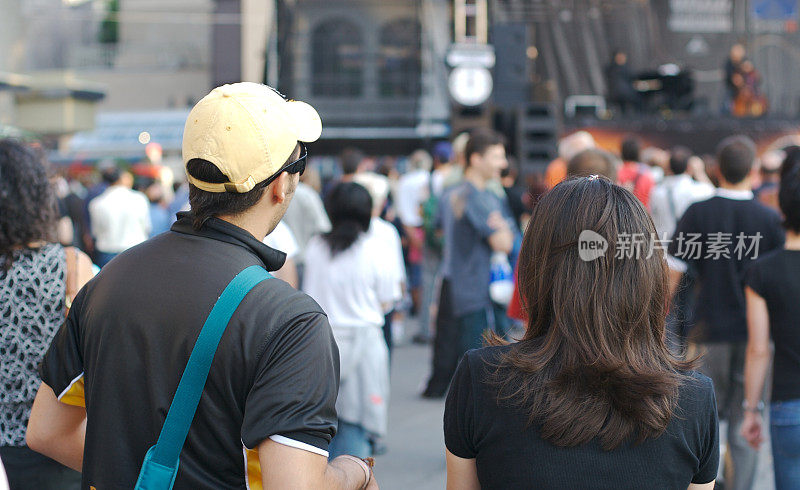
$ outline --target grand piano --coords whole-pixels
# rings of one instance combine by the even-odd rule
[[[674,64],[664,64],[653,70],[642,71],[633,79],[633,87],[640,94],[645,112],[654,112],[666,109],[673,111],[690,111],[694,102],[694,81],[689,71]]]

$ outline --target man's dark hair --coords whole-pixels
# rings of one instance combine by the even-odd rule
[[[236,215],[244,212],[260,201],[266,187],[261,183],[256,184],[253,189],[245,193],[223,192],[211,192],[205,191],[189,183],[189,199],[194,229],[199,230],[209,218],[221,215]],[[213,163],[203,159],[192,159],[186,165],[187,171],[191,176],[199,180],[210,183],[221,183],[228,182],[229,178],[222,173]],[[289,163],[296,157],[297,147],[284,164]]]
[[[748,175],[752,169],[756,154],[756,147],[753,141],[748,137],[739,135],[730,137],[725,139],[719,144],[717,158],[720,172],[723,178],[730,184],[737,184],[743,181]]]
[[[41,241],[48,241],[53,238],[56,215],[55,196],[47,174],[44,154],[18,141],[10,139],[0,139],[0,202],[2,206],[0,213],[0,269],[7,270],[11,267],[15,250],[22,248],[29,248],[29,244]]]
[[[683,146],[675,146],[670,152],[669,166],[671,171],[674,175],[680,175],[687,171],[689,159],[694,155],[689,149]]]
[[[328,245],[333,256],[348,249],[364,233],[369,229],[372,216],[372,200],[368,191],[361,185],[349,182],[339,184],[330,192],[324,204],[332,225],[330,232],[323,235],[323,239]]]
[[[800,146],[793,145],[785,148],[784,147],[785,157],[781,165],[780,171],[782,176],[789,172],[796,166],[800,166]]]
[[[783,226],[787,229],[800,234],[800,165],[796,165],[782,176],[779,189],[778,200],[780,208],[784,216]]]
[[[778,197],[779,205],[784,217],[783,225],[788,230],[800,233],[800,147],[796,146],[792,146],[785,149],[786,155],[781,166],[781,179]]]
[[[639,139],[634,137],[628,137],[624,139],[621,145],[621,157],[623,161],[628,162],[630,161],[637,162],[640,160],[640,153],[641,147]]]
[[[356,148],[347,148],[342,151],[340,158],[341,160],[342,171],[344,175],[352,175],[356,173],[360,164],[365,159],[365,154],[360,150]]]
[[[574,156],[567,164],[567,177],[573,177],[582,176],[601,175],[607,178],[612,182],[617,180],[617,174],[618,160],[615,156],[603,150],[597,149],[587,149]]]
[[[104,182],[110,185],[114,184],[121,178],[123,171],[116,165],[112,165],[114,166],[109,166],[101,170],[101,177]]]
[[[497,145],[505,145],[505,138],[499,133],[491,129],[485,128],[479,128],[472,131],[469,136],[469,139],[466,145],[465,150],[466,166],[470,165],[471,155],[476,154],[483,155],[489,147]]]

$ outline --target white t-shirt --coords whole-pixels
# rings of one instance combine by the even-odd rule
[[[392,301],[399,301],[402,297],[402,285],[406,280],[406,275],[400,236],[396,228],[390,223],[378,217],[373,217],[370,224],[370,227],[367,233],[368,239],[376,242],[375,248],[380,251],[384,251],[384,258],[378,262],[386,267],[386,274],[393,278],[396,285],[396,289]]]
[[[428,196],[429,190],[428,188],[429,184],[430,173],[424,170],[416,170],[402,176],[399,181],[396,195],[395,196],[395,203],[398,215],[402,223],[407,226],[416,227],[422,226],[423,222],[420,207]]]
[[[151,226],[150,219],[149,202],[146,196],[141,193],[122,186],[110,186],[102,194],[91,200],[88,207],[92,230],[96,240],[96,249],[101,252],[112,253],[119,253],[148,239]]]
[[[674,232],[677,223],[691,204],[708,199],[714,195],[715,190],[711,184],[694,181],[691,176],[684,174],[665,177],[662,182],[655,186],[650,197],[650,212],[660,238],[670,238]]]
[[[382,305],[393,302],[396,298],[397,280],[390,267],[386,267],[386,251],[380,248],[380,240],[371,239],[370,235],[364,234],[346,250],[332,257],[327,243],[319,236],[313,237],[308,243],[305,254],[305,266],[303,278],[303,291],[316,300],[326,313],[332,327],[381,327],[384,323],[384,313]]]
[[[299,251],[299,246],[290,228],[282,221],[280,221],[274,230],[264,238],[263,243],[272,248],[286,253],[288,259],[295,257]]]

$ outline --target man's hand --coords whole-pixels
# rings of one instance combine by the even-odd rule
[[[487,220],[487,225],[495,231],[488,238],[488,243],[491,249],[496,252],[501,252],[508,254],[512,251],[514,240],[514,236],[508,223],[499,211],[494,211],[489,216]]]
[[[494,230],[498,231],[503,229],[510,228],[506,220],[499,211],[493,211],[489,216],[487,220],[487,225]]]
[[[759,413],[747,411],[745,415],[740,431],[741,435],[745,438],[750,446],[755,449],[758,449],[764,440],[763,431],[763,424],[761,416]]]

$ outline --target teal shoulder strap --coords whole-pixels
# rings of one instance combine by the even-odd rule
[[[249,291],[259,283],[272,277],[266,270],[259,266],[251,266],[240,272],[226,287],[212,309],[203,326],[181,378],[157,442],[146,454],[135,489],[140,490],[159,490],[171,488],[176,477],[179,463],[179,457],[204,388],[211,365],[220,340],[233,314]]]

